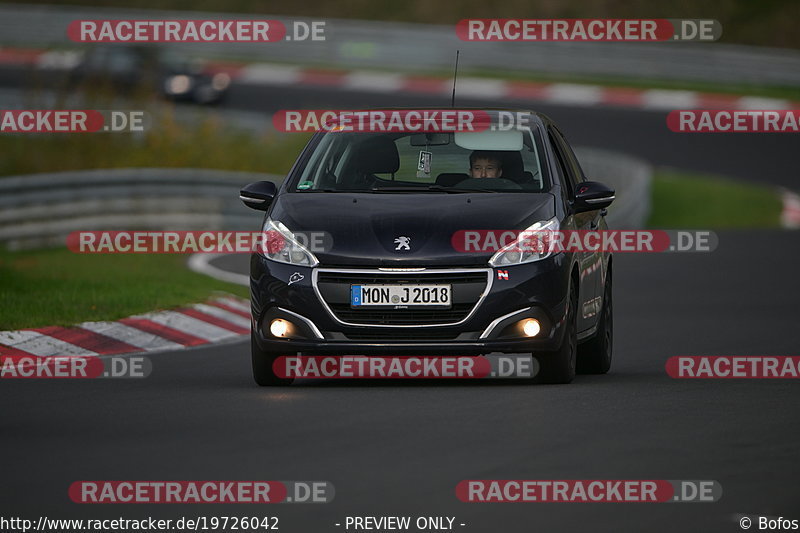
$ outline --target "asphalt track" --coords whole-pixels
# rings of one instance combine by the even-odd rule
[[[339,532],[346,515],[454,516],[464,532],[601,531],[739,531],[738,515],[800,518],[800,411],[797,380],[673,380],[664,373],[664,361],[672,355],[799,355],[797,262],[800,257],[797,233],[778,231],[728,231],[719,233],[719,247],[712,254],[617,254],[615,268],[615,359],[610,375],[580,376],[570,386],[531,386],[505,382],[310,382],[279,390],[259,389],[252,384],[246,342],[151,356],[154,369],[150,378],[137,381],[3,381],[0,385],[0,453],[3,459],[0,516],[68,518],[278,515],[282,532]],[[557,107],[548,110],[575,143],[624,149],[659,163],[790,185],[796,176],[794,136],[682,136],[665,132],[662,113]],[[336,486],[336,500],[324,505],[228,506],[121,505],[81,506],[68,501],[67,489],[74,480],[254,479],[279,480],[328,480]],[[467,504],[455,499],[455,484],[464,479],[715,479],[723,486],[720,502],[684,504]],[[241,90],[225,105],[261,109],[321,106],[323,92],[282,89]],[[385,105],[386,99],[330,94],[338,107]],[[391,97],[396,105],[437,104],[426,99]],[[226,258],[228,268],[245,272],[246,257]]]
[[[723,232],[714,254],[618,254],[616,266],[616,342],[613,372],[605,376],[580,376],[570,386],[533,386],[503,382],[403,382],[311,381],[284,389],[258,389],[252,383],[246,342],[151,356],[154,369],[150,378],[137,381],[6,381],[1,384],[3,481],[0,487],[0,515],[30,517],[155,517],[273,514],[281,518],[281,531],[334,532],[347,515],[450,515],[467,525],[459,530],[480,532],[581,531],[736,531],[738,513],[800,518],[798,500],[800,417],[796,380],[673,380],[664,373],[664,362],[671,355],[796,355],[800,339],[797,327],[797,237],[790,232]],[[76,505],[67,500],[67,489],[74,480],[114,480],[247,479],[332,481],[337,495],[331,504],[270,506]],[[454,487],[462,479],[596,479],[715,479],[724,487],[721,501],[714,503],[615,504],[469,504],[456,501]],[[228,265],[243,271],[244,256]]]

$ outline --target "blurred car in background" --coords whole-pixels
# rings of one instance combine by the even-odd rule
[[[148,46],[107,45],[94,47],[88,51],[70,73],[69,82],[71,87],[90,87],[94,88],[107,86],[114,90],[133,91],[138,89],[153,90],[158,94],[169,99],[194,102],[201,104],[214,104],[220,102],[226,95],[231,83],[231,77],[223,72],[211,72],[202,60],[187,58],[175,53]]]

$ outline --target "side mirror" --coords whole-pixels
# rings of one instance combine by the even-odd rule
[[[599,182],[588,181],[578,183],[573,206],[577,213],[602,209],[607,207],[615,200],[615,190]]]
[[[277,187],[272,181],[259,181],[247,185],[241,189],[239,197],[247,207],[254,209],[266,211],[277,193]]]

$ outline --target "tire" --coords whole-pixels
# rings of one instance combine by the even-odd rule
[[[577,288],[574,282],[570,282],[567,316],[565,325],[566,329],[561,346],[557,351],[547,353],[537,357],[540,367],[538,383],[561,384],[567,384],[573,381],[576,374],[577,344],[577,311],[578,303]]]
[[[596,335],[591,339],[580,345],[578,355],[578,372],[584,374],[605,374],[610,370],[613,352],[613,313],[612,282],[611,271],[609,271],[606,280],[603,299],[603,305]]]
[[[294,382],[294,378],[282,378],[276,375],[273,370],[273,364],[279,355],[261,350],[258,346],[255,339],[255,335],[251,332],[251,351],[252,369],[254,380],[260,386],[286,386],[290,385]]]

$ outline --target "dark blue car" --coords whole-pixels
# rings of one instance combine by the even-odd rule
[[[247,206],[267,211],[262,229],[269,234],[267,247],[251,257],[252,355],[254,378],[259,385],[283,385],[291,382],[272,371],[276,357],[291,355],[483,355],[491,353],[532,354],[539,362],[538,382],[570,383],[577,372],[606,373],[612,357],[612,256],[605,252],[569,252],[518,247],[501,238],[516,231],[606,230],[605,209],[614,199],[614,191],[599,183],[586,180],[577,158],[556,125],[543,114],[514,112],[525,126],[509,130],[496,127],[506,110],[480,110],[493,124],[480,131],[429,132],[409,131],[349,131],[333,127],[314,135],[279,189],[272,182],[257,182],[244,187],[239,195]]]

